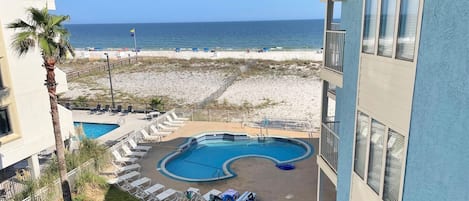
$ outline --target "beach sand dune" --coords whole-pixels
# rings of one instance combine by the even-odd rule
[[[310,61],[288,62],[279,63],[271,62],[252,62],[250,67],[240,74],[230,86],[214,100],[220,105],[207,105],[213,109],[218,109],[221,104],[222,111],[224,105],[230,108],[234,105],[244,109],[246,104],[250,107],[248,120],[257,121],[263,118],[286,120],[298,120],[310,122],[313,128],[320,128],[321,83],[317,75],[319,62]],[[122,68],[113,72],[113,86],[115,94],[128,94],[145,103],[152,97],[168,97],[173,105],[193,108],[219,89],[226,85],[228,78],[236,76],[243,65],[243,60],[237,61],[217,61],[191,60],[190,65],[178,64],[179,60],[170,60],[165,63],[141,64],[135,65],[128,69]],[[60,97],[74,99],[81,96],[93,99],[109,100],[109,79],[103,75],[98,75],[81,78],[69,84],[70,90]],[[181,56],[187,53],[182,51]],[[263,55],[278,52],[269,52]],[[260,53],[248,53],[252,54],[262,54]],[[334,111],[332,107],[330,111]]]

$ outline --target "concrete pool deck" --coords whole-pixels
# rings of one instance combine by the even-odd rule
[[[151,143],[145,144],[153,146],[146,157],[138,162],[142,167],[141,172],[142,176],[152,178],[152,184],[159,183],[164,185],[168,188],[172,188],[180,191],[184,191],[190,187],[198,188],[204,194],[214,188],[223,191],[232,188],[242,193],[246,191],[256,192],[259,200],[270,201],[282,201],[286,200],[305,201],[311,201],[316,200],[317,190],[317,181],[318,171],[316,161],[316,157],[318,149],[318,140],[319,134],[315,133],[311,135],[305,132],[299,132],[269,129],[269,135],[282,136],[290,137],[303,140],[313,145],[314,149],[313,156],[295,163],[296,169],[291,171],[285,171],[278,169],[272,161],[264,158],[242,158],[235,161],[231,164],[231,168],[237,175],[236,177],[224,180],[211,182],[188,182],[176,180],[165,176],[156,169],[158,161],[173,151],[189,137],[205,132],[214,131],[220,131],[243,132],[252,135],[256,135],[261,131],[257,128],[244,127],[239,123],[209,122],[195,122],[187,121],[184,126],[180,128],[170,135],[164,138],[162,142],[158,143]],[[125,116],[125,123],[118,129],[97,140],[104,142],[116,139],[125,134],[141,128],[150,123],[143,114],[129,114],[129,116]],[[90,114],[84,111],[74,111],[74,120],[77,121],[101,123],[116,123],[122,116],[105,114],[100,115]]]

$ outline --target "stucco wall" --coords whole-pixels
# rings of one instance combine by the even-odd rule
[[[4,143],[0,145],[0,170],[44,149],[54,145],[54,134],[51,120],[49,99],[46,87],[44,85],[45,75],[45,71],[42,65],[42,61],[40,51],[36,49],[25,55],[20,57],[11,47],[12,36],[14,35],[14,31],[5,27],[17,18],[26,18],[25,9],[31,7],[43,8],[46,4],[46,0],[34,1],[29,0],[19,1],[0,0],[0,25],[3,33],[3,37],[0,42],[5,48],[6,66],[9,70],[11,91],[16,103],[16,109],[8,112],[16,114],[18,118],[10,122],[19,128],[12,132],[20,134],[20,138]],[[71,113],[61,112],[61,122],[63,128],[68,128],[64,134],[68,135],[72,122]],[[66,83],[62,84],[66,87]]]
[[[346,29],[346,34],[344,58],[343,87],[342,89],[337,88],[336,116],[336,120],[340,121],[340,128],[339,133],[340,137],[338,171],[337,197],[337,201],[348,201],[349,199],[350,185],[353,155],[353,147],[356,101],[356,94],[358,70],[360,47],[361,21],[362,1],[342,1],[341,28]]]
[[[403,200],[408,201],[465,201],[469,200],[469,86],[469,40],[467,36],[469,32],[469,1],[455,1],[425,0],[421,33],[420,47],[419,51],[411,121]]]

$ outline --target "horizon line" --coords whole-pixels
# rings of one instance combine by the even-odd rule
[[[171,24],[182,23],[180,24],[187,23],[216,23],[235,22],[260,22],[279,21],[298,21],[317,20],[324,20],[324,18],[319,18],[313,19],[315,18],[311,19],[283,19],[263,20],[247,20],[219,21],[197,21],[177,22],[113,22],[105,23],[107,22],[93,23],[66,23],[66,25],[93,25],[112,24]]]

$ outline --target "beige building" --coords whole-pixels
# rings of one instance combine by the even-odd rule
[[[28,159],[28,165],[32,173],[36,178],[39,174],[39,170],[38,153],[45,149],[55,146],[54,135],[50,111],[50,105],[47,90],[44,84],[46,77],[44,68],[42,66],[42,57],[39,49],[37,48],[20,57],[17,53],[11,46],[14,30],[8,29],[7,25],[16,19],[20,18],[25,19],[27,16],[25,10],[29,7],[55,9],[55,2],[52,0],[22,0],[16,1],[4,0],[0,0],[0,84],[0,169],[3,169],[25,159]],[[62,134],[64,139],[68,138],[74,131],[71,111],[59,105],[59,112]],[[65,73],[57,69],[56,72],[56,79],[58,83],[57,93],[68,91]]]

